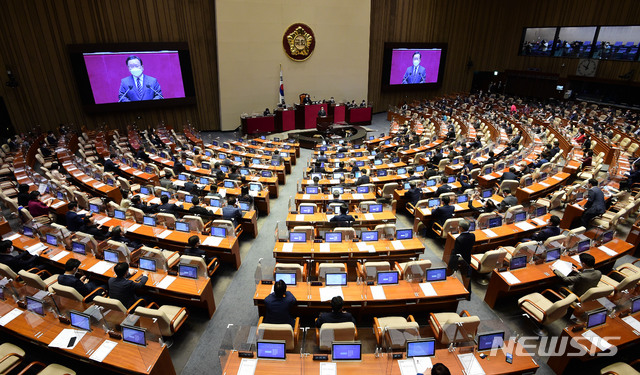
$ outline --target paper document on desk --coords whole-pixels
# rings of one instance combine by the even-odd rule
[[[591,330],[587,330],[581,335],[584,337],[599,348],[599,349],[603,351],[608,349],[613,346],[612,345],[597,334]]]
[[[87,332],[87,331],[71,329],[63,329],[49,345],[49,347],[58,348],[71,349],[75,348],[82,339]],[[75,342],[70,347],[69,344],[70,340],[75,337]]]
[[[81,180],[83,183],[86,183],[93,180],[91,177],[88,177]]]
[[[259,192],[258,191],[250,190],[249,193],[250,196],[253,197],[257,197],[259,196]]]
[[[126,228],[126,232],[133,232],[139,228],[141,227],[141,225],[136,223]]]
[[[486,236],[490,238],[495,237],[499,236],[498,235],[490,229],[485,229],[481,231],[486,235]]]
[[[15,233],[11,235],[3,239],[7,240],[12,241],[18,238],[20,238],[21,234],[19,233]]]
[[[96,221],[96,224],[101,225],[105,224],[107,222],[112,219],[109,217],[105,217],[101,219]]]
[[[143,172],[139,170],[135,170],[137,171],[133,172],[133,175],[138,176],[144,173],[145,172]]]
[[[152,199],[147,203],[152,204],[159,204],[161,203],[161,199],[157,197],[156,197]]]
[[[322,362],[324,363],[320,363],[320,369],[319,374],[322,375],[336,375],[337,373],[337,363],[333,362]]]
[[[167,237],[174,232],[170,230],[164,230],[163,232],[157,235],[157,238],[159,238],[163,239]]]
[[[94,184],[93,187],[94,188],[98,189],[106,185],[103,183],[97,183],[99,184]]]
[[[370,288],[373,299],[378,300],[385,300],[386,296],[383,287],[384,286],[378,285],[374,286],[370,286]]]
[[[10,311],[6,314],[0,318],[0,326],[4,326],[23,313],[23,310],[22,310],[18,308],[14,308],[14,309]]]
[[[203,245],[208,246],[216,247],[219,246],[223,239],[224,238],[220,237],[208,236],[202,243]]]
[[[181,180],[175,180],[177,181],[173,181],[173,185],[183,187],[185,186],[186,182]]]
[[[99,262],[92,266],[88,271],[94,273],[103,274],[114,266],[114,264],[109,262],[101,261],[99,261]]]
[[[217,193],[221,195],[221,197],[225,198],[227,193],[226,194],[226,189],[224,188],[219,188],[217,192]]]
[[[500,273],[503,277],[510,285],[517,284],[521,282],[517,277],[510,272],[509,271],[505,271]]]
[[[579,254],[574,254],[576,255],[571,256],[572,259],[578,263],[581,263],[579,256]]]
[[[107,340],[106,339],[90,357],[90,359],[91,359],[98,362],[102,362],[110,352],[114,349],[118,342]]]
[[[544,182],[540,182],[538,183],[544,187],[549,187],[550,185]]]
[[[167,289],[176,279],[176,277],[166,275],[156,286],[159,288],[163,289]]]
[[[562,177],[554,175],[553,177],[552,175],[552,178],[558,180],[558,181],[562,181],[563,179]]]
[[[464,354],[458,354],[458,358],[464,370],[466,375],[484,375],[485,373],[481,365],[477,359],[474,353],[468,353]]]
[[[57,261],[56,262],[62,259],[67,256],[71,252],[64,250],[62,250],[55,255],[49,258],[53,261]]]
[[[639,321],[632,316],[628,316],[621,319],[623,320],[623,321],[635,330],[639,332],[640,332],[640,321]]]
[[[374,220],[374,215],[371,213],[366,213],[364,216],[366,220]]]
[[[352,194],[352,199],[357,200],[363,200],[364,198],[363,194],[355,193],[356,194]]]
[[[299,221],[300,222],[305,221],[305,215],[303,214],[299,214],[295,215],[295,221]]]
[[[38,243],[29,247],[25,247],[26,250],[32,255],[38,255],[38,252],[46,249],[47,247],[46,245],[42,243]]]
[[[303,194],[302,199],[306,200],[310,199],[310,194]]]
[[[282,250],[282,252],[292,252],[293,248],[293,243],[283,243]]]
[[[534,193],[534,191],[528,188],[522,188],[522,190],[530,194]]]
[[[536,229],[536,227],[525,221],[520,221],[522,222],[515,223],[515,226],[523,230],[523,231],[527,231]]]
[[[437,293],[431,283],[420,283],[419,285],[425,295],[425,296],[429,297],[433,296],[437,296]]]
[[[60,201],[56,203],[51,205],[52,206],[50,207],[55,209],[60,207],[62,206],[67,202],[61,201]]]
[[[546,225],[547,223],[548,222],[540,218],[535,218],[531,220],[533,221],[537,224],[543,226],[541,225]]]
[[[241,361],[240,365],[237,372],[237,375],[253,375],[255,372],[257,365],[258,359],[253,359],[243,358]]]
[[[395,241],[391,241],[391,243],[395,250],[401,250],[405,249],[404,245],[403,245],[402,241],[398,240],[393,240]]]
[[[617,256],[618,254],[616,251],[609,248],[603,245],[604,246],[599,246],[598,249],[606,253],[607,255],[612,256]]]
[[[339,286],[332,286],[328,287],[323,287],[319,289],[320,297],[320,298],[322,302],[326,301],[330,301],[333,297],[338,296],[344,298],[342,290],[343,289]]]
[[[557,260],[552,264],[551,269],[556,270],[566,277],[567,276],[571,273],[573,266],[573,264],[569,262],[561,260]]]
[[[330,252],[331,248],[331,244],[329,243],[321,243],[320,246],[320,252]]]
[[[457,211],[463,210],[463,208],[457,204],[454,204],[454,210]]]

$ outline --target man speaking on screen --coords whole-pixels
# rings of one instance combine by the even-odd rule
[[[126,64],[131,74],[123,79],[122,77],[119,93],[119,102],[137,101],[157,99],[163,99],[161,88],[156,78],[143,74],[144,69],[142,60],[139,57],[132,55],[126,58]]]
[[[421,53],[416,51],[412,56],[413,64],[408,67],[403,77],[402,84],[417,84],[426,82],[426,68],[420,65],[421,59]]]

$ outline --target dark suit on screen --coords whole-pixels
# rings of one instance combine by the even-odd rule
[[[118,98],[121,102],[148,100],[157,99],[162,99],[162,93],[161,88],[156,78],[143,74],[142,77],[142,96],[140,96],[136,85],[136,81],[132,75],[130,75],[122,79],[119,91]],[[151,86],[148,89],[147,85]],[[128,89],[130,85],[132,88]]]
[[[426,83],[426,68],[420,65],[418,66],[416,71],[414,73],[414,65],[408,67],[403,77],[402,84],[411,84]]]

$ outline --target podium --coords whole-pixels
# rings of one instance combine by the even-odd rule
[[[340,123],[345,122],[345,117],[346,109],[345,105],[341,104],[338,104],[334,103],[329,106],[328,114],[333,117],[334,121],[334,123]]]
[[[241,118],[241,122],[243,134],[268,133],[272,133],[275,129],[275,124],[274,120],[275,118],[272,114],[267,116],[247,117]]]
[[[324,108],[328,114],[328,103],[321,103],[323,104],[318,104],[302,105],[298,106],[295,111],[296,112],[295,119],[296,129],[316,129],[317,121],[317,115],[320,110],[320,108]]]
[[[333,123],[333,116],[318,116],[316,120],[316,127],[317,131],[324,133],[328,130]]]
[[[349,108],[346,112],[346,122],[352,125],[370,125],[372,120],[372,107],[355,107]]]
[[[296,129],[296,121],[295,112],[291,107],[286,109],[277,109],[275,112],[275,132],[282,132]]]

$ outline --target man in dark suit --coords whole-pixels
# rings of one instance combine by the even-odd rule
[[[277,280],[274,286],[274,291],[264,299],[265,310],[264,323],[277,324],[289,324],[293,326],[295,325],[295,320],[291,315],[291,310],[297,302],[296,298],[294,297],[292,293],[287,291],[287,286],[283,280]]]
[[[362,169],[361,171],[362,175],[357,179],[356,184],[358,186],[365,184],[369,184],[370,182],[370,177],[368,176],[368,172],[369,173],[367,169]]]
[[[143,245],[122,235],[122,230],[120,226],[116,226],[111,229],[111,231],[109,234],[109,239],[115,241],[123,243],[129,247],[134,248],[136,249],[141,247]]]
[[[200,242],[200,238],[196,235],[192,235],[188,240],[188,247],[183,251],[183,255],[186,255],[203,258],[208,265],[215,257],[208,257],[205,251],[199,248]]]
[[[355,219],[353,216],[348,214],[348,209],[345,207],[340,207],[339,212],[337,215],[333,216],[330,220],[330,222],[337,222],[339,226],[350,226]]]
[[[156,78],[143,74],[144,67],[141,59],[135,55],[127,56],[126,63],[131,75],[121,79],[121,83],[118,96],[119,102],[123,102],[147,100],[163,99],[162,90]]]
[[[116,275],[108,280],[109,297],[119,300],[128,310],[139,298],[136,295],[136,290],[144,286],[148,278],[148,272],[144,271],[141,279],[137,282],[128,279],[129,264],[125,262],[120,262],[113,268]]]
[[[508,180],[514,180],[519,181],[519,178],[516,173],[516,169],[514,167],[510,167],[508,172],[505,172],[501,177],[501,181]]]
[[[328,201],[328,205],[332,204],[333,203],[337,203],[341,205],[343,207],[348,207],[348,205],[346,201],[340,199],[340,193],[338,190],[334,190],[332,194],[333,198],[332,200]]]
[[[355,325],[355,320],[353,316],[348,312],[342,311],[344,303],[343,298],[339,296],[332,297],[331,303],[332,311],[328,313],[321,313],[315,323],[316,327],[319,328],[325,323],[332,323],[353,322]]]
[[[36,255],[32,255],[26,251],[21,252],[17,255],[12,255],[13,248],[12,241],[8,240],[2,240],[0,243],[0,262],[6,265],[10,268],[16,273],[21,270],[28,269],[35,267],[38,256]],[[41,254],[42,250],[41,249],[38,253],[39,256]]]
[[[173,203],[169,203],[169,197],[165,195],[162,195],[160,199],[162,204],[157,207],[157,212],[162,213],[174,214],[181,208]]]
[[[17,202],[19,206],[27,207],[29,202],[29,185],[23,183],[18,186],[18,190],[19,192],[17,196]]]
[[[183,163],[182,164],[182,159],[178,158],[177,158],[172,168],[173,172],[176,176],[183,172],[186,172],[187,170]]]
[[[192,194],[196,194],[197,195],[199,191],[198,185],[196,183],[198,176],[193,176],[192,180],[187,180],[185,183],[184,187],[184,191],[188,192]]]
[[[407,68],[402,80],[402,84],[417,84],[426,82],[426,68],[420,65],[421,61],[421,53],[416,51],[412,56],[412,60],[413,64]]]
[[[558,216],[552,215],[549,220],[549,226],[548,226],[540,231],[533,234],[531,239],[537,241],[545,242],[548,238],[559,235],[563,231],[559,226],[561,220]]]
[[[228,197],[227,202],[227,206],[223,207],[222,210],[223,219],[227,220],[231,220],[236,227],[243,216],[242,210],[236,206],[237,202],[235,197]]]
[[[584,207],[585,210],[581,218],[582,226],[588,228],[590,222],[593,218],[602,214],[606,211],[606,206],[603,193],[598,186],[598,182],[595,178],[591,178],[587,184],[588,189],[588,198],[586,203]]]
[[[578,256],[583,267],[583,271],[578,271],[574,265],[572,272],[567,276],[554,269],[554,273],[559,277],[560,277],[563,283],[568,285],[572,292],[579,297],[583,295],[589,289],[597,286],[600,280],[602,275],[600,271],[594,269],[595,263],[595,258],[590,254],[586,253],[582,253]]]
[[[434,197],[438,197],[442,194],[447,193],[452,191],[452,190],[451,186],[447,183],[448,179],[448,177],[446,176],[442,176],[441,181],[441,186],[439,186],[435,192]]]
[[[195,197],[192,198],[192,202],[191,202],[193,206],[189,209],[189,213],[193,215],[204,216],[212,215],[210,214],[212,213],[205,208],[201,206],[198,206],[200,202],[198,197],[193,196]]]
[[[414,180],[409,182],[410,186],[409,190],[405,192],[405,197],[407,201],[407,203],[411,203],[414,207],[415,206],[422,196],[422,191],[421,189],[417,187],[417,182]]]
[[[450,196],[446,196],[441,199],[444,205],[436,208],[432,213],[432,217],[433,221],[443,227],[445,221],[450,218],[454,216],[455,207],[450,204]]]
[[[107,172],[117,172],[120,168],[111,160],[117,158],[117,155],[113,154],[110,154],[110,156],[104,159],[104,171]]]
[[[317,157],[317,161],[320,162],[328,162],[328,159],[324,152],[325,151],[320,151],[320,155]]]
[[[67,228],[73,232],[80,231],[85,233],[90,234],[102,240],[104,237],[103,233],[91,222],[91,214],[88,216],[84,214],[78,214],[77,202],[69,202],[68,207],[69,211],[65,215]]]
[[[475,235],[469,231],[470,224],[467,220],[460,221],[459,227],[461,232],[456,239],[454,243],[454,247],[448,263],[448,268],[454,271],[458,270],[459,262],[463,261],[463,266],[466,262],[467,272],[467,278],[470,278],[471,274],[471,252],[475,243]]]
[[[97,288],[97,285],[90,281],[86,276],[76,277],[76,274],[81,263],[78,259],[73,258],[68,260],[65,264],[65,271],[63,275],[59,275],[57,280],[60,285],[68,286],[73,288],[84,297],[85,297],[90,293]]]

